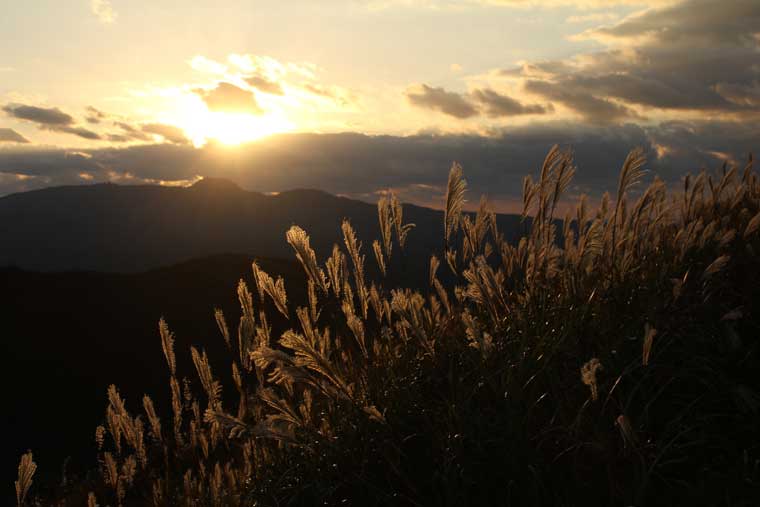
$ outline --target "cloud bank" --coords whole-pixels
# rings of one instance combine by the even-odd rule
[[[479,194],[488,194],[501,211],[515,211],[521,198],[522,178],[529,173],[535,174],[549,148],[556,143],[573,148],[579,169],[570,192],[574,196],[585,193],[598,198],[603,191],[614,190],[620,166],[629,150],[640,145],[648,154],[650,177],[658,176],[675,186],[686,171],[718,168],[724,160],[743,163],[751,150],[758,148],[757,131],[743,122],[668,122],[646,128],[632,124],[598,127],[562,122],[547,123],[501,130],[490,137],[421,135],[402,137],[350,134],[285,134],[232,148],[211,144],[199,149],[186,144],[143,145],[72,152],[58,149],[0,149],[0,174],[21,175],[23,179],[5,177],[0,185],[0,194],[44,186],[112,181],[132,183],[173,182],[177,184],[202,176],[228,178],[246,189],[268,192],[299,188],[313,188],[370,201],[376,201],[376,193],[388,188],[395,188],[405,200],[426,205],[441,206],[448,169],[455,160],[463,164],[472,191],[469,198],[475,203]]]

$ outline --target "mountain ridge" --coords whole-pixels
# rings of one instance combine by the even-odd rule
[[[231,181],[219,178],[208,178],[187,187],[164,187],[157,185],[141,185],[101,184],[53,187],[8,195],[0,199],[0,265],[40,271],[69,271],[137,272],[194,258],[229,252],[277,258],[292,258],[292,251],[285,240],[285,233],[290,226],[299,225],[309,234],[318,257],[324,259],[331,251],[333,244],[343,244],[340,225],[344,218],[350,220],[364,246],[363,252],[371,257],[371,242],[380,236],[375,205],[313,189],[293,189],[270,195],[243,189]],[[420,257],[420,263],[427,263],[430,254],[440,250],[443,231],[443,211],[404,203],[404,220],[418,225],[410,235],[405,249],[408,257]],[[507,238],[513,240],[519,235],[520,221],[517,215],[497,215],[497,222]]]

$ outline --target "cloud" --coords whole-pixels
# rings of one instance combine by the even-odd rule
[[[555,83],[544,81],[530,80],[525,83],[526,91],[543,96],[548,99],[559,102],[582,115],[586,120],[592,123],[608,123],[624,119],[637,118],[637,114],[625,106],[617,104],[584,91],[571,88],[562,83]]]
[[[190,66],[195,70],[206,73],[224,75],[227,71],[228,67],[221,63],[201,55],[195,55],[189,62]]]
[[[454,92],[447,91],[441,87],[431,87],[425,84],[421,84],[407,89],[406,96],[409,102],[418,107],[434,110],[457,118],[464,119],[478,115],[477,109],[462,95]]]
[[[725,83],[718,83],[716,86],[716,92],[725,99],[735,104],[742,106],[746,106],[754,108],[760,107],[760,82],[756,81],[750,85]]]
[[[359,3],[364,5],[371,10],[380,10],[403,7],[408,8],[420,8],[436,10],[462,10],[470,8],[494,7],[517,8],[552,8],[571,7],[579,9],[595,9],[609,7],[631,6],[636,7],[659,6],[675,3],[679,0],[355,0]]]
[[[734,0],[727,2],[716,0],[686,0],[672,5],[651,9],[629,16],[613,26],[597,28],[583,33],[582,37],[608,42],[612,41],[619,42],[634,41],[646,38],[662,43],[688,44],[694,41],[701,46],[716,43],[722,45],[744,45],[755,46],[757,42],[754,38],[760,18],[760,5],[754,0]]]
[[[4,142],[17,143],[29,143],[29,141],[20,134],[14,130],[9,128],[0,128],[0,143]]]
[[[97,17],[99,21],[105,24],[109,24],[114,23],[118,15],[111,4],[110,0],[91,0],[90,3],[91,12]]]
[[[98,133],[82,127],[72,126],[60,126],[62,127],[50,128],[49,130],[71,134],[85,139],[92,140],[101,140],[102,138]]]
[[[95,124],[99,124],[103,120],[107,118],[106,114],[92,106],[87,106],[86,110],[87,114],[85,118],[88,123]]]
[[[612,21],[618,19],[619,15],[615,13],[609,12],[596,12],[588,14],[580,15],[574,15],[570,16],[566,19],[566,23],[574,24],[587,23],[596,23]]]
[[[444,185],[452,160],[462,163],[471,189],[470,200],[474,204],[480,194],[488,194],[504,211],[515,210],[520,197],[522,178],[527,174],[537,174],[548,149],[555,143],[573,148],[579,169],[569,192],[573,195],[584,193],[597,198],[605,191],[614,191],[620,167],[629,150],[642,146],[648,155],[649,179],[657,175],[670,185],[678,185],[685,172],[720,167],[722,156],[739,161],[746,160],[747,153],[760,147],[760,127],[746,122],[680,122],[662,123],[644,127],[631,124],[596,126],[580,125],[576,122],[547,122],[495,130],[490,137],[457,135],[369,136],[358,134],[285,134],[232,148],[209,144],[200,149],[187,144],[162,144],[83,150],[87,156],[62,150],[11,148],[0,150],[0,172],[19,174],[34,178],[23,183],[27,189],[32,181],[38,186],[83,183],[80,174],[87,173],[96,181],[111,181],[130,173],[133,182],[150,181],[176,182],[191,180],[198,175],[231,179],[244,188],[263,192],[282,191],[294,188],[314,188],[374,202],[378,190],[389,188],[404,189],[402,196],[417,203],[440,206],[442,201],[440,187]],[[12,179],[1,189],[9,193],[22,183]]]
[[[82,127],[76,126],[73,117],[57,108],[46,108],[21,104],[8,104],[1,109],[10,116],[22,120],[35,123],[40,129],[71,134],[83,138],[91,140],[96,140],[100,139],[99,134]]]
[[[117,121],[112,124],[121,130],[121,134],[113,134],[109,135],[109,139],[115,142],[125,142],[134,140],[137,141],[151,141],[151,136],[147,133],[123,121]]]
[[[269,80],[261,76],[255,75],[257,76],[253,76],[245,78],[245,81],[251,86],[262,92],[277,95],[283,95],[283,90],[281,86],[277,81]]]
[[[190,143],[190,140],[185,135],[182,129],[172,125],[156,123],[143,124],[141,128],[142,132],[146,133],[159,135],[167,141],[172,143],[181,145]]]
[[[248,113],[258,115],[264,112],[257,102],[253,92],[246,90],[227,82],[221,82],[211,89],[204,89],[200,88],[192,91],[201,97],[210,111],[219,112]]]
[[[679,3],[650,9],[627,17],[615,24],[587,30],[574,39],[594,40],[607,46],[603,50],[558,61],[524,62],[518,67],[500,71],[498,75],[514,81],[514,87],[523,86],[524,91],[564,105],[593,123],[610,123],[633,120],[652,115],[662,118],[679,118],[687,111],[691,117],[712,118],[718,116],[755,120],[760,114],[760,5],[756,0],[737,0],[730,2],[715,0],[686,0]]]
[[[485,111],[488,116],[493,117],[500,117],[531,114],[543,114],[553,111],[553,105],[544,106],[539,104],[531,104],[525,105],[514,99],[508,96],[500,94],[490,89],[479,89],[472,92],[472,97],[486,108]]]
[[[12,117],[51,127],[69,125],[74,122],[74,118],[57,108],[45,108],[21,104],[8,104],[1,109]]]

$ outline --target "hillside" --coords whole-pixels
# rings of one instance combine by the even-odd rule
[[[3,385],[15,387],[6,390],[1,425],[3,435],[14,435],[5,445],[14,456],[31,447],[39,450],[39,460],[49,466],[46,477],[59,480],[60,466],[66,456],[73,456],[72,469],[80,468],[94,449],[93,428],[102,422],[104,398],[108,385],[117,383],[130,400],[138,403],[144,393],[155,393],[161,405],[167,406],[166,373],[162,359],[158,323],[161,315],[183,335],[178,337],[179,355],[185,365],[190,364],[189,345],[194,344],[207,350],[213,361],[228,355],[214,319],[214,308],[221,308],[232,322],[236,322],[240,311],[235,291],[238,279],[251,280],[251,257],[239,255],[219,255],[134,274],[86,272],[44,273],[11,269],[0,270],[0,318],[3,323],[3,337],[0,341],[0,353],[5,365],[2,369]],[[293,301],[304,301],[303,274],[295,261],[260,259],[261,266],[274,275],[284,275]],[[15,475],[16,463],[4,459],[2,470],[5,476]],[[275,319],[274,324],[279,329],[283,322]],[[226,368],[220,369],[227,376]]]

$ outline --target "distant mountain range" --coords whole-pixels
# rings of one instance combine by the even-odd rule
[[[340,225],[344,217],[350,219],[368,257],[372,257],[371,242],[379,237],[376,206],[314,190],[293,190],[271,195],[243,190],[232,182],[221,179],[205,179],[188,188],[104,184],[57,187],[9,195],[0,199],[0,265],[44,271],[86,270],[116,272],[135,272],[220,253],[236,253],[279,258],[292,258],[292,252],[285,240],[285,232],[294,223],[306,230],[319,257],[326,257],[335,243],[342,244]],[[404,220],[418,225],[409,235],[407,255],[427,264],[430,253],[441,248],[443,235],[443,215],[441,211],[404,204]],[[516,239],[521,229],[518,215],[498,215],[500,229],[508,239]]]

